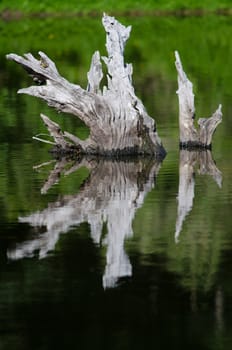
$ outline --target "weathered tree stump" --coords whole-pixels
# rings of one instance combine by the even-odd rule
[[[200,118],[198,121],[199,129],[197,130],[194,125],[195,115],[194,96],[193,91],[193,86],[187,77],[183,69],[181,61],[178,53],[176,50],[175,55],[176,59],[175,63],[178,74],[178,90],[177,92],[179,100],[179,121],[180,143],[180,148],[211,148],[212,141],[212,137],[218,124],[221,123],[222,119],[221,104],[218,108],[214,114],[209,118]]]
[[[98,51],[94,53],[88,75],[88,82],[86,91],[78,85],[72,84],[65,79],[61,77],[54,63],[43,52],[39,52],[40,60],[35,59],[32,54],[26,54],[22,57],[15,54],[8,54],[7,58],[20,64],[39,85],[21,89],[17,92],[35,96],[47,101],[48,105],[54,107],[60,112],[70,113],[79,118],[90,128],[90,136],[84,141],[66,131],[61,131],[60,126],[52,121],[46,116],[40,115],[53,138],[56,151],[62,153],[74,152],[88,154],[106,155],[147,154],[159,157],[164,157],[165,151],[156,130],[156,123],[147,113],[141,101],[136,97],[132,83],[132,65],[124,63],[124,48],[132,27],[126,27],[121,24],[113,17],[103,15],[102,22],[106,32],[106,46],[108,57],[102,57],[108,69],[107,79],[108,85],[101,88],[100,84],[103,76],[101,59]],[[36,136],[37,140],[51,143]]]

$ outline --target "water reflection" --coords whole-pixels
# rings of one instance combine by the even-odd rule
[[[222,175],[216,166],[213,160],[211,150],[202,150],[196,151],[180,150],[179,167],[179,179],[178,202],[178,210],[176,223],[175,240],[177,243],[179,240],[179,236],[182,229],[183,223],[186,217],[189,213],[193,206],[194,194],[195,182],[194,178],[195,172],[195,168],[199,165],[198,174],[203,175],[209,175],[213,177],[219,187],[221,187],[222,181]]]
[[[154,180],[158,173],[160,166],[160,162],[155,160],[145,159],[134,161],[113,161],[90,159],[83,159],[75,163],[72,167],[67,170],[66,167],[69,163],[65,158],[56,163],[41,191],[42,193],[46,193],[50,187],[59,181],[61,173],[66,174],[76,171],[83,166],[87,167],[90,171],[90,175],[77,194],[71,195],[65,195],[55,202],[49,204],[47,208],[43,210],[24,217],[19,218],[20,222],[27,223],[34,227],[43,227],[45,232],[36,237],[36,239],[17,244],[14,249],[8,250],[7,254],[9,259],[20,259],[26,257],[40,256],[38,258],[43,258],[47,256],[48,252],[54,250],[57,242],[61,233],[67,233],[71,227],[87,221],[90,226],[91,236],[96,245],[100,246],[104,245],[107,247],[106,256],[106,265],[103,277],[103,284],[104,288],[114,287],[120,277],[131,276],[132,272],[132,267],[124,248],[124,239],[133,236],[132,223],[136,210],[143,205],[145,196],[154,187]],[[107,234],[104,238],[104,226],[107,230]]]

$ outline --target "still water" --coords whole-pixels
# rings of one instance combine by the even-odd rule
[[[125,23],[132,23],[135,33],[128,45],[128,60],[134,63],[135,88],[150,113],[157,121],[159,134],[168,153],[162,163],[152,159],[132,159],[117,161],[89,159],[70,160],[64,159],[54,160],[49,153],[49,146],[33,141],[31,136],[44,131],[39,115],[42,111],[60,122],[63,117],[62,127],[85,138],[88,133],[84,126],[71,117],[58,115],[42,102],[28,96],[17,95],[17,90],[31,82],[21,68],[12,63],[5,62],[5,54],[11,52],[21,53],[43,49],[55,60],[63,75],[75,82],[84,82],[92,52],[98,48],[104,51],[104,34],[98,19],[80,19],[72,20],[20,21],[16,23],[1,23],[2,33],[0,83],[0,319],[0,349],[171,349],[232,349],[232,249],[231,214],[232,205],[231,164],[231,136],[232,126],[231,111],[232,91],[230,62],[232,58],[231,39],[232,32],[231,19],[222,17],[201,18],[124,18]],[[175,92],[177,87],[174,65],[173,49],[178,49],[183,55],[183,64],[195,87],[197,116],[210,115],[221,102],[223,106],[223,120],[213,139],[213,150],[205,152],[178,151],[178,104]],[[154,37],[141,38],[140,31],[154,33]],[[99,30],[99,38],[91,35]],[[68,40],[61,41],[65,32]]]

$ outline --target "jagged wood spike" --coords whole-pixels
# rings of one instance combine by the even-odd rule
[[[200,118],[198,121],[199,127],[200,125],[199,136],[200,141],[203,145],[207,145],[207,146],[211,145],[213,135],[217,127],[221,122],[222,120],[222,115],[221,106],[220,104],[218,108],[215,112],[210,118]]]
[[[180,146],[186,148],[193,147],[210,148],[212,143],[212,137],[215,130],[218,125],[222,120],[221,104],[218,108],[214,114],[209,118],[200,118],[198,121],[199,129],[197,130],[194,125],[195,113],[194,97],[193,90],[193,86],[191,82],[184,71],[180,58],[179,53],[175,50],[175,56],[176,60],[175,63],[178,75],[178,88],[177,92],[179,101],[179,124]]]
[[[88,82],[87,91],[97,93],[101,93],[100,90],[100,83],[103,77],[102,66],[100,59],[100,55],[99,51],[96,51],[93,56],[92,59],[90,69],[88,73],[87,72]]]

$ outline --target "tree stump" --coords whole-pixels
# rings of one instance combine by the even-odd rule
[[[176,59],[175,63],[178,75],[178,90],[177,92],[179,100],[179,122],[180,144],[180,148],[203,148],[210,149],[212,144],[212,137],[218,124],[221,123],[222,119],[221,104],[213,115],[209,118],[200,118],[198,121],[199,129],[197,130],[194,125],[195,115],[194,96],[193,91],[193,86],[187,77],[183,69],[181,61],[179,55],[177,51],[175,51],[175,55]]]
[[[47,116],[40,115],[54,141],[55,150],[60,153],[66,153],[75,152],[80,153],[112,156],[113,155],[146,154],[163,158],[166,154],[156,130],[156,123],[147,113],[145,107],[135,94],[132,82],[132,65],[124,63],[124,48],[130,34],[131,27],[125,27],[114,18],[104,14],[102,22],[106,32],[106,46],[108,57],[102,57],[108,71],[107,78],[108,85],[101,88],[100,84],[103,77],[101,57],[98,51],[94,53],[88,75],[88,82],[86,90],[77,85],[70,83],[60,75],[53,61],[44,52],[39,52],[40,59],[36,59],[32,54],[28,53],[24,57],[8,53],[7,58],[21,65],[39,85],[21,89],[17,92],[35,96],[47,101],[48,105],[54,107],[60,112],[70,113],[82,120],[90,130],[90,136],[84,141],[66,131],[62,131],[59,125],[50,120]],[[51,143],[36,136],[35,139]]]

